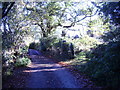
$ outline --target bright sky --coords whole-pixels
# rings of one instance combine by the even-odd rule
[[[76,25],[74,27],[69,28],[71,30],[65,29],[58,27],[56,32],[59,35],[62,33],[62,30],[67,30],[67,37],[69,35],[71,37],[76,35],[80,36],[80,33],[83,35],[83,34],[86,34],[86,31],[85,31],[87,27],[81,25]],[[88,4],[89,6],[94,6],[90,3],[90,1],[79,4],[71,8],[74,8],[76,10],[83,8],[86,9]],[[85,22],[88,21],[90,18],[87,18],[82,21],[80,23],[85,25],[86,23]],[[91,20],[97,19],[98,15],[96,15],[92,17]],[[68,21],[68,22],[64,23],[64,25],[70,25],[70,22]],[[71,17],[69,14],[67,15],[68,20]],[[79,16],[80,19],[83,18],[84,16]],[[74,29],[74,30],[77,30],[77,31],[70,31]],[[94,11],[96,11],[96,8],[94,8]],[[79,31],[78,31],[79,30]]]

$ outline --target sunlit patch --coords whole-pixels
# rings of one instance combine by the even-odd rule
[[[58,68],[60,69],[57,68],[55,69],[46,69],[34,70],[26,70],[22,72],[36,72],[49,71],[55,71],[63,68]]]
[[[56,64],[32,64],[27,67],[33,68],[44,67],[62,67],[60,65]]]
[[[71,61],[59,62],[59,64],[63,66],[67,66],[71,64],[73,61],[71,59]]]

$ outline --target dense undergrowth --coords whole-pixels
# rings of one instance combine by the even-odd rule
[[[68,42],[65,40],[55,37],[51,36],[53,37],[41,38],[40,41],[40,51],[44,53],[49,54],[49,56],[56,58],[58,58],[63,61],[67,60],[68,59],[74,58],[74,54],[73,56],[74,52],[74,49],[73,51],[74,47],[73,44],[69,42]]]
[[[106,87],[119,87],[120,77],[120,69],[119,65],[120,61],[120,48],[119,31],[117,28],[115,31],[111,31],[107,33],[103,36],[102,37],[104,41],[105,42],[98,42],[100,41],[92,37],[86,36],[82,38],[78,39],[70,40],[72,39],[66,38],[62,39],[52,38],[50,40],[50,37],[45,39],[41,39],[42,43],[40,44],[41,48],[42,51],[47,53],[51,56],[55,58],[57,56],[58,56],[57,59],[66,63],[68,63],[78,70],[84,74],[88,75],[91,79],[93,81],[97,84],[95,85]],[[70,48],[69,46],[71,42],[72,43],[74,47],[74,52],[73,50],[74,56],[74,58],[67,58],[71,56],[70,55],[71,51],[70,50],[69,52]],[[63,47],[60,45],[64,44],[60,42],[64,42],[65,47],[64,45]],[[114,37],[113,35],[114,33]]]
[[[29,47],[25,45],[21,47],[20,48],[15,50],[14,49],[7,51],[9,50],[5,50],[4,49],[5,53],[3,53],[2,58],[2,71],[3,73],[2,72],[3,78],[3,80],[7,78],[8,76],[12,75],[12,73],[16,67],[27,66],[29,63],[30,65],[31,60],[27,57],[28,48]]]
[[[26,66],[31,63],[30,59],[28,58],[22,57],[24,58],[20,58],[16,61],[15,66],[18,66],[16,67],[21,66]]]
[[[92,55],[88,56],[90,55],[86,56],[91,59],[86,63],[83,65],[79,67],[79,70],[84,73],[91,77],[93,81],[95,81],[97,84],[98,85],[112,87],[119,87],[120,77],[120,69],[119,65],[120,61],[120,42],[116,42],[112,43],[108,43],[107,45],[100,45],[92,51],[91,52]]]
[[[85,51],[79,53],[78,56],[81,58],[85,58],[83,59],[88,61],[84,63],[81,63],[80,61],[79,66],[75,67],[76,68],[81,72],[82,72],[90,77],[91,77],[92,80],[98,85],[106,87],[120,87],[119,85],[120,79],[120,65],[119,67],[120,61],[120,38],[119,29],[118,27],[115,31],[111,31],[107,33],[101,38],[106,41],[102,44],[100,44],[93,48],[91,48],[91,50],[87,52]]]

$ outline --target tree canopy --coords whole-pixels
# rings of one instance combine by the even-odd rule
[[[120,10],[120,2],[104,2],[98,3],[92,2],[98,9],[99,7],[100,12],[98,13],[102,16],[104,16],[104,19],[108,20],[109,17],[111,23],[116,25],[120,25],[120,12],[119,14]],[[102,15],[103,12],[104,15]]]

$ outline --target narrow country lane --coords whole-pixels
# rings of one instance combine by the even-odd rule
[[[86,84],[82,81],[78,81],[75,76],[72,75],[72,74],[67,68],[63,67],[62,66],[51,61],[51,59],[49,59],[41,55],[42,54],[37,52],[34,50],[30,50],[30,53],[32,53],[36,52],[37,54],[37,55],[39,54],[39,56],[34,55],[31,55],[32,62],[31,65],[27,66],[29,67],[29,69],[24,71],[25,72],[29,72],[30,74],[30,76],[26,82],[27,82],[26,84],[26,88],[81,88],[85,86],[84,84]]]
[[[73,75],[65,68],[64,68],[58,64],[52,62],[48,59],[44,57],[41,56],[41,58],[40,56],[38,60],[38,58],[34,58],[32,59],[32,63],[29,67],[31,68],[28,70],[23,71],[26,72],[30,72],[30,77],[29,77],[27,82],[26,84],[26,88],[79,88],[83,86],[81,85],[79,85],[77,81]]]
[[[15,74],[12,81],[11,82],[12,85],[9,87],[16,88],[82,88],[91,87],[92,83],[90,84],[89,82],[85,82],[83,78],[81,78],[83,77],[78,75],[78,77],[77,77],[71,72],[70,71],[68,68],[64,67],[63,67],[59,64],[55,63],[50,59],[46,57],[45,57],[39,52],[35,50],[31,50],[33,49],[29,50],[30,57],[32,62],[28,67],[24,68],[20,71],[19,70],[19,73],[17,69],[17,74]],[[10,86],[6,84],[6,87]],[[80,79],[77,78],[79,77]]]

